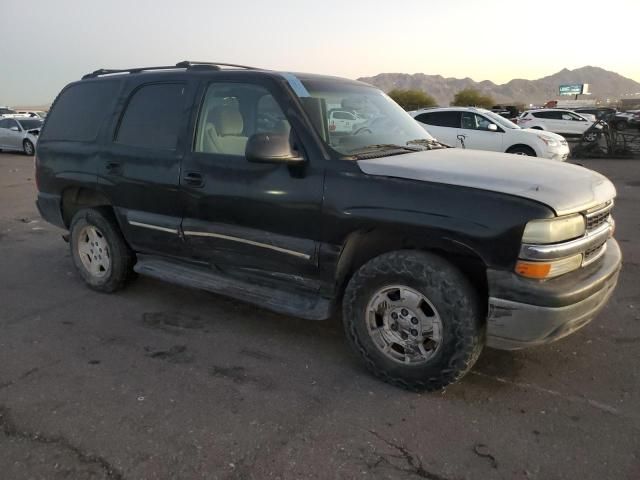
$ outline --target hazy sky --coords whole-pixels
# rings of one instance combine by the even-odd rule
[[[599,66],[640,81],[640,56],[638,52],[638,19],[640,15],[640,0],[447,0],[404,0],[388,1],[366,0],[271,0],[267,1],[225,0],[0,0],[2,41],[0,45],[0,105],[48,103],[65,84],[94,69],[172,64],[181,60],[212,60],[280,69],[355,77],[385,72],[424,73],[504,82],[514,78],[538,79],[566,67],[571,69],[587,65]]]

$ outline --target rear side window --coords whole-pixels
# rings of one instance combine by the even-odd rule
[[[546,111],[544,112],[536,112],[532,114],[533,116],[537,118],[550,119],[554,119],[561,120],[562,118],[562,112],[558,111]]]
[[[182,117],[185,105],[185,85],[180,83],[172,84],[156,84],[146,85],[136,90],[131,97],[122,116],[116,136],[115,141],[121,144],[145,148],[168,150],[176,150],[179,131],[182,124]]]
[[[112,81],[108,82],[100,81],[75,84],[66,89],[60,94],[48,116],[47,124],[42,133],[42,140],[91,141],[96,139],[101,125],[106,116],[110,111],[113,101],[118,92],[119,82]]]
[[[461,116],[460,112],[456,111],[445,111],[441,112],[430,112],[421,114],[415,117],[416,120],[422,123],[429,125],[456,128],[460,128]]]

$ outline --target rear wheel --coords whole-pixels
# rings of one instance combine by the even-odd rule
[[[532,156],[534,157],[537,156],[534,150],[531,148],[527,146],[523,145],[518,145],[520,146],[514,146],[507,150],[507,154],[508,153],[519,155]]]
[[[25,154],[29,156],[33,156],[35,152],[35,148],[33,144],[30,140],[26,139],[23,143],[23,150]]]
[[[82,209],[73,218],[70,229],[70,247],[73,260],[76,268],[87,285],[92,289],[103,292],[112,292],[122,288],[131,276],[134,262],[134,255],[126,243],[112,215],[104,209]]]
[[[370,261],[354,274],[346,289],[343,304],[343,322],[350,344],[363,359],[368,369],[375,375],[392,384],[414,390],[438,390],[460,379],[475,363],[484,345],[484,329],[476,293],[466,278],[457,268],[438,256],[424,252],[410,251],[399,251],[382,255]]]

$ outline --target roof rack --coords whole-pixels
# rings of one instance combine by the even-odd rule
[[[186,68],[191,68],[200,66],[223,67],[228,67],[242,69],[253,70],[258,69],[255,67],[243,65],[227,63],[216,62],[212,62],[190,61],[186,60],[177,63],[175,67]]]
[[[221,70],[221,67],[226,67],[242,69],[254,70],[258,68],[242,65],[217,62],[182,61],[172,66],[139,67],[127,69],[99,69],[84,75],[82,79],[94,78],[105,75],[124,74],[124,73],[131,74],[139,73],[144,71],[165,70],[175,70],[179,69],[194,70],[199,70],[203,69],[212,70]]]

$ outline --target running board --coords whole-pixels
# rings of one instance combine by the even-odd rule
[[[331,316],[333,306],[331,301],[318,295],[296,291],[279,289],[229,277],[204,268],[148,255],[138,255],[138,259],[134,269],[139,274],[188,287],[204,290],[250,303],[275,312],[311,320],[325,320]]]

